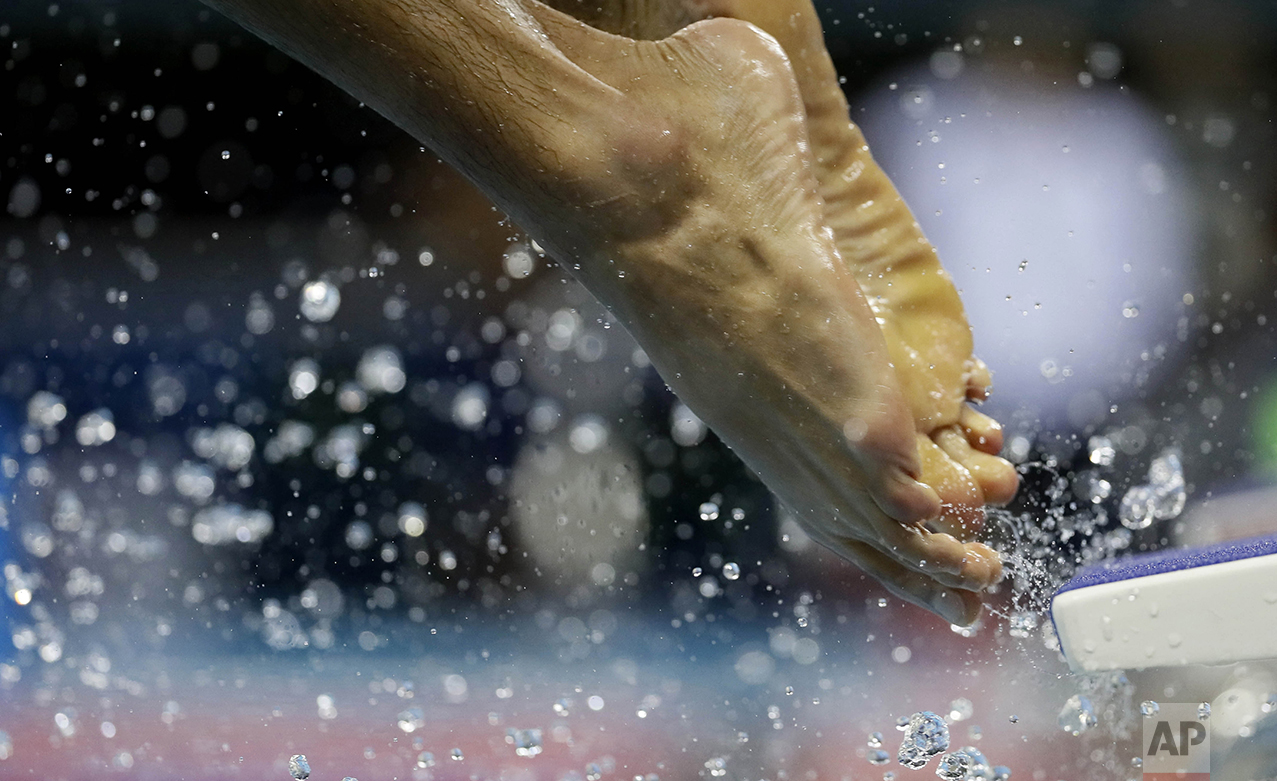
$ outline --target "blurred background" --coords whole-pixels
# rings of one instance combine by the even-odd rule
[[[0,776],[172,778],[285,775],[291,754],[307,753],[318,777],[576,779],[663,777],[867,779],[895,771],[896,718],[929,709],[949,718],[955,745],[972,745],[1023,779],[1136,777],[1133,703],[1142,699],[1215,700],[1217,768],[1272,775],[1272,729],[1262,725],[1277,674],[1265,667],[1079,679],[1065,676],[1044,611],[1050,587],[1080,563],[1145,548],[1269,533],[1277,457],[1273,117],[1277,6],[1220,2],[823,2],[818,5],[853,114],[956,279],[997,390],[985,409],[1003,421],[1025,490],[992,524],[1013,575],[977,629],[956,632],[815,549],[732,454],[665,387],[640,349],[577,284],[437,157],[350,97],[197,2],[10,2],[0,15],[0,484],[0,554],[6,589],[0,604]],[[1098,726],[1078,716],[1071,695],[1086,696]]]

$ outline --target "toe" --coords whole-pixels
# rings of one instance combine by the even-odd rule
[[[962,464],[951,457],[931,438],[924,434],[918,434],[916,438],[923,469],[921,480],[934,489],[941,502],[941,511],[930,525],[937,529],[964,539],[971,539],[983,528],[985,498],[976,479]]]
[[[965,626],[970,625],[978,618],[982,609],[982,601],[980,595],[974,591],[947,586],[927,574],[907,568],[867,544],[854,542],[847,542],[847,553],[863,570],[881,582],[888,591],[900,598],[931,611],[950,623]]]
[[[1014,497],[1019,485],[1019,477],[1013,465],[1001,458],[973,448],[970,444],[967,435],[957,427],[950,426],[933,433],[934,440],[950,459],[961,465],[974,481],[985,502],[994,505],[1005,505]]]
[[[939,516],[942,511],[942,499],[929,483],[917,480],[898,469],[884,469],[878,480],[874,481],[871,488],[871,494],[878,508],[893,521],[904,524],[916,524],[926,522]]]
[[[1001,574],[1001,563],[996,553],[980,543],[964,543],[950,534],[896,524],[879,530],[878,541],[866,541],[884,555],[906,568],[924,574],[948,586],[975,591],[983,590],[997,581]]]
[[[994,419],[976,410],[968,405],[964,405],[960,413],[959,423],[963,430],[971,447],[990,455],[997,455],[1003,447],[1003,434],[1001,425]]]
[[[982,401],[986,400],[992,389],[992,375],[987,365],[979,358],[972,356],[967,370],[967,400]]]

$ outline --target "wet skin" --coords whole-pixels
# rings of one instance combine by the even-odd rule
[[[800,90],[826,221],[834,232],[839,254],[854,274],[884,332],[892,364],[915,421],[923,482],[936,489],[943,503],[941,516],[930,523],[963,539],[974,539],[983,527],[985,504],[1006,504],[1018,489],[1018,475],[1011,464],[998,456],[1003,443],[1000,424],[970,406],[983,401],[991,390],[991,373],[973,353],[971,332],[957,291],[909,209],[872,155],[859,128],[848,119],[848,107],[826,48],[819,20],[810,0],[551,0],[553,6],[603,29],[641,39],[663,39],[693,21],[713,17],[729,17],[748,21],[774,37],[788,55]]]
[[[995,426],[963,412],[965,399],[979,395],[988,377],[970,357],[970,335],[948,280],[930,255],[892,254],[884,267],[856,255],[846,262],[839,248],[896,247],[902,218],[917,230],[903,205],[882,215],[844,219],[825,206],[862,197],[864,191],[835,184],[882,187],[841,141],[816,144],[803,91],[780,43],[749,22],[721,17],[695,23],[657,41],[640,41],[606,33],[531,0],[215,0],[214,4],[387,116],[463,172],[596,295],[643,346],[666,381],[769,486],[815,538],[860,566],[896,593],[959,624],[975,620],[983,591],[1001,575],[997,554],[971,540],[985,498],[1003,498],[1015,484],[981,479],[1000,465],[970,460],[997,447]],[[969,515],[940,509],[942,499]],[[861,164],[859,178],[843,175]]]

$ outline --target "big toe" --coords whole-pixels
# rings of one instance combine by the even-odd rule
[[[942,513],[943,500],[933,486],[924,480],[917,480],[899,469],[885,469],[871,485],[871,495],[879,508],[891,519],[904,524],[918,524],[938,517]]]

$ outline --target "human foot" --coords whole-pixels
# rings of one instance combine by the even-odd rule
[[[1019,480],[1010,464],[997,456],[1003,443],[999,424],[970,408],[966,402],[983,400],[991,386],[988,368],[972,355],[971,334],[957,292],[906,205],[872,157],[858,128],[847,120],[848,108],[824,45],[818,18],[808,0],[686,0],[654,3],[647,0],[552,0],[554,5],[604,29],[637,38],[656,39],[669,35],[691,20],[715,16],[746,20],[775,37],[789,57],[801,92],[827,222],[834,230],[838,249],[855,274],[883,330],[892,363],[915,421],[917,449],[923,465],[922,480],[938,492],[945,506],[938,526],[970,540],[983,524],[985,503],[1000,504],[1011,500]]]
[[[573,62],[623,95],[608,111],[616,121],[608,141],[615,192],[598,200],[594,210],[542,218],[539,240],[560,257],[571,258],[578,275],[641,342],[666,380],[796,513],[815,539],[855,561],[897,593],[959,622],[975,618],[981,589],[998,578],[1001,566],[992,550],[920,527],[940,511],[936,494],[916,480],[922,464],[911,440],[915,427],[888,360],[882,333],[855,281],[836,255],[808,155],[802,105],[786,59],[773,40],[748,24],[724,18],[698,23],[663,41],[642,43],[608,36],[544,7],[532,7],[549,37]]]
[[[776,36],[790,57],[802,96],[827,221],[835,233],[838,250],[855,275],[884,332],[890,355],[917,427],[917,443],[924,466],[922,480],[935,488],[946,505],[941,526],[969,540],[983,525],[983,505],[1009,502],[1018,487],[1018,477],[1011,464],[997,456],[1003,443],[999,424],[968,406],[985,398],[992,382],[987,367],[973,355],[971,334],[957,291],[903,200],[870,154],[860,129],[848,120],[848,108],[824,45],[818,18],[808,0],[688,0],[701,12],[749,20]]]

